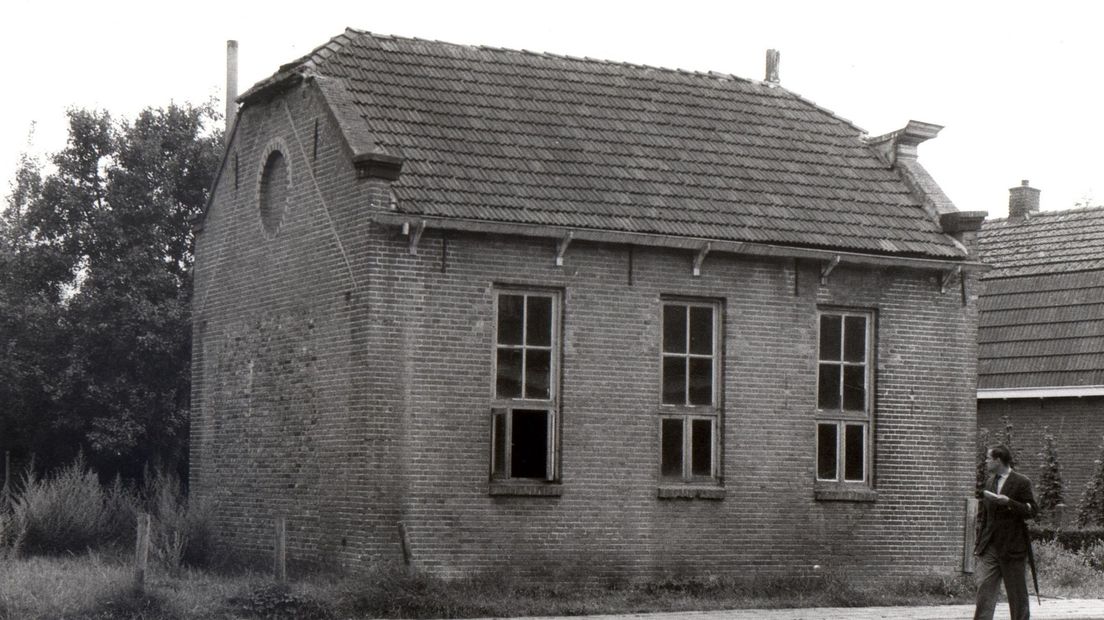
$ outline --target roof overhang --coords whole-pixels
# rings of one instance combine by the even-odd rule
[[[1091,385],[1089,386],[1065,386],[1043,387],[1001,388],[977,389],[977,400],[1037,399],[1044,398],[1073,398],[1097,396],[1104,396],[1104,385]]]
[[[434,229],[558,239],[570,238],[579,241],[671,248],[699,251],[708,245],[708,251],[768,257],[807,259],[854,265],[924,269],[945,272],[961,269],[972,272],[983,272],[991,268],[986,263],[961,259],[939,259],[870,254],[825,249],[679,236],[605,230],[426,216],[395,212],[376,212],[370,217],[379,224],[405,227],[409,229]]]

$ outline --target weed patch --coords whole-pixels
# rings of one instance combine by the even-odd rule
[[[293,592],[291,588],[284,584],[269,584],[252,590],[246,594],[234,597],[229,600],[229,606],[233,612],[247,618],[258,618],[278,620],[328,620],[334,617],[328,606],[302,594]]]
[[[14,495],[9,523],[5,525],[13,550],[30,555],[52,555],[80,553],[126,540],[133,533],[135,508],[119,484],[105,491],[95,473],[88,469],[82,457],[78,457],[73,463],[45,479],[38,478],[29,466],[22,477],[19,492]]]
[[[158,593],[144,593],[128,586],[106,594],[99,599],[92,609],[73,616],[73,620],[181,620],[181,616],[177,614],[167,602],[164,596]]]

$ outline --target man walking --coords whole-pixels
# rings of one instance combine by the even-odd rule
[[[986,466],[989,474],[978,509],[978,525],[980,529],[974,553],[977,557],[975,572],[977,588],[975,620],[992,620],[1000,583],[1003,581],[1012,620],[1028,620],[1030,612],[1025,569],[1025,560],[1030,550],[1025,519],[1035,516],[1036,505],[1029,479],[1011,469],[1012,453],[1006,445],[996,445],[987,451]]]

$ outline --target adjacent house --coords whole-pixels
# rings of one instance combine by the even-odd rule
[[[347,31],[245,92],[196,244],[191,479],[194,495],[214,502],[221,539],[242,553],[271,550],[273,518],[286,517],[290,557],[345,564],[392,561],[445,577],[503,569],[553,577],[566,571],[633,579],[659,575],[802,573],[817,564],[850,575],[901,575],[960,569],[974,466],[977,280],[976,232],[985,213],[958,212],[917,161],[917,146],[941,129],[919,121],[879,138],[780,86],[774,53],[764,81],[603,61]]]
[[[1003,431],[1007,419],[1022,469],[1031,477],[1037,477],[1044,430],[1055,436],[1066,489],[1066,505],[1075,506],[1094,468],[1104,437],[1104,207],[1040,212],[1040,192],[1025,181],[1010,190],[1009,217],[985,222],[978,239],[985,259],[994,269],[984,274],[979,316],[978,426],[991,431]]]

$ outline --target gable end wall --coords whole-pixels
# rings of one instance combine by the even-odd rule
[[[369,258],[367,205],[380,199],[378,182],[358,182],[344,142],[318,92],[308,84],[269,102],[246,106],[197,244],[194,311],[193,406],[191,425],[191,487],[196,498],[212,502],[221,540],[239,554],[271,557],[275,517],[287,517],[289,557],[294,560],[354,562],[402,558],[397,523],[401,481],[397,468],[397,413],[387,395],[399,382],[374,353],[390,347],[387,336],[370,323],[372,268]],[[256,197],[265,152],[275,143],[283,146],[291,177],[288,206],[276,235],[263,232]]]

